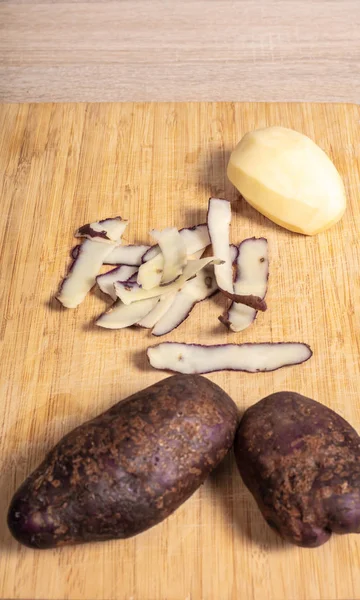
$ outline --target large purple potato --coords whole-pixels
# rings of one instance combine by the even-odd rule
[[[212,382],[198,375],[178,375],[168,378],[120,402],[101,415],[77,428],[63,438],[47,456],[42,464],[31,474],[14,495],[8,512],[8,524],[12,534],[20,542],[33,548],[49,548],[63,545],[133,536],[155,525],[167,517],[195,492],[208,475],[219,463],[232,445],[238,421],[237,407],[224,391]]]
[[[235,454],[238,467],[245,484],[253,494],[266,521],[286,540],[299,546],[310,547],[320,546],[330,538],[331,533],[360,533],[360,438],[354,429],[341,417],[333,411],[315,401],[293,392],[279,392],[265,398],[247,410],[240,423],[235,439]]]

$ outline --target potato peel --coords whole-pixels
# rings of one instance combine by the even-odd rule
[[[154,307],[149,314],[148,314],[137,323],[138,326],[148,329],[152,329],[162,318],[169,310],[171,307],[178,292],[172,292],[167,294],[166,294],[159,297],[157,303]]]
[[[162,295],[171,292],[180,290],[186,282],[196,276],[199,271],[210,264],[219,264],[219,261],[213,257],[209,257],[196,260],[189,261],[183,272],[176,281],[167,285],[161,285],[148,290],[142,289],[137,284],[118,282],[114,284],[117,296],[121,299],[124,304],[129,304],[136,301]]]
[[[147,245],[123,245],[114,247],[111,253],[107,256],[105,264],[110,265],[141,266],[143,256],[151,247]]]
[[[157,369],[187,374],[202,374],[225,370],[232,371],[242,371],[252,373],[273,371],[283,367],[300,364],[310,359],[313,353],[307,344],[294,342],[239,344],[229,344],[208,346],[204,345],[169,342],[164,342],[148,348],[147,354],[150,365]]]
[[[91,288],[95,285],[97,276],[102,266],[107,255],[109,255],[115,245],[120,243],[121,237],[126,227],[128,222],[119,217],[112,219],[108,219],[87,225],[77,231],[77,236],[84,236],[87,238],[77,251],[77,255],[60,287],[59,291],[56,297],[63,306],[67,308],[76,308],[84,299]]]
[[[128,220],[124,220],[119,216],[117,217],[103,220],[87,224],[79,228],[76,232],[74,237],[84,237],[93,241],[104,243],[108,243],[112,245],[118,243],[128,224]]]
[[[140,265],[137,278],[137,282],[142,289],[147,290],[151,289],[160,285],[162,280],[164,265],[164,258],[161,252],[148,261],[144,262]]]
[[[239,246],[239,250],[236,265],[236,277],[234,285],[234,292],[241,295],[246,294],[251,295],[256,294],[259,299],[263,302],[267,291],[268,278],[269,274],[268,263],[268,246],[266,238],[253,238],[245,239]],[[228,312],[218,319],[231,330],[235,332],[240,332],[249,326],[255,320],[259,304],[251,305],[247,303],[240,304],[233,302],[230,307]]]
[[[120,301],[117,301],[108,311],[104,313],[97,319],[96,324],[101,327],[109,329],[122,329],[133,325],[148,314],[154,307],[157,302],[157,298],[152,298],[126,305]]]
[[[126,265],[122,265],[118,267],[100,275],[96,276],[96,281],[99,287],[102,292],[108,295],[114,300],[118,299],[117,298],[114,287],[114,283],[117,281],[127,281],[131,279],[137,272],[137,267],[133,266]]]
[[[167,284],[173,282],[182,272],[187,263],[187,250],[184,241],[176,228],[172,227],[173,228],[167,228],[161,231],[153,230],[151,233],[152,237],[157,241],[163,257],[163,267],[161,281],[162,284]]]
[[[185,243],[186,253],[188,256],[196,253],[210,245],[209,233],[207,224],[201,224],[179,230],[179,234]],[[156,245],[151,247],[150,247],[143,257],[143,262],[149,261],[161,252],[160,247]]]
[[[210,198],[208,208],[208,224],[209,234],[212,246],[212,254],[222,261],[222,263],[214,267],[217,284],[221,291],[227,294],[233,294],[233,276],[231,255],[230,240],[231,206],[229,201],[222,199]]]
[[[208,298],[218,291],[217,285],[213,270],[205,268],[201,271],[192,279],[186,282],[183,287],[176,295],[168,311],[164,315],[156,324],[152,331],[152,335],[157,336],[161,336],[171,332],[181,324],[190,314],[196,304]]]

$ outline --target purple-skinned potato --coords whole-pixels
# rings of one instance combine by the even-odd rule
[[[234,447],[237,465],[243,481],[253,495],[265,520],[285,540],[296,545],[311,548],[319,546],[328,541],[332,533],[360,533],[360,438],[355,430],[339,415],[322,404],[294,392],[277,392],[263,399],[246,411],[237,430]]]
[[[223,459],[232,445],[239,419],[236,405],[220,387],[203,377],[177,375],[163,380],[125,399],[94,419],[78,427],[67,435],[52,449],[43,462],[25,481],[14,495],[8,513],[8,525],[13,536],[21,543],[35,549],[43,549],[79,543],[131,537],[161,522],[170,515],[194,493],[210,473]]]

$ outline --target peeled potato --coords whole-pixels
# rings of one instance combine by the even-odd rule
[[[227,173],[230,180],[249,203],[261,213],[276,223],[292,231],[313,235],[326,229],[341,219],[346,207],[346,197],[343,182],[336,168],[324,151],[308,137],[293,130],[277,126],[254,131],[245,135],[233,151],[229,161]]]

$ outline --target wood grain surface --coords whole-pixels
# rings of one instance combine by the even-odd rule
[[[145,358],[146,347],[156,342],[146,330],[105,331],[95,327],[92,321],[108,304],[98,292],[91,293],[77,310],[63,310],[53,298],[68,264],[74,229],[83,223],[119,214],[130,219],[126,240],[147,242],[149,228],[192,225],[204,221],[209,195],[230,198],[233,206],[232,241],[236,243],[249,236],[267,236],[270,250],[269,310],[250,328],[241,334],[229,334],[216,320],[226,302],[220,297],[199,304],[182,327],[163,339],[189,342],[302,341],[309,343],[315,354],[307,364],[266,374],[219,373],[208,375],[233,397],[241,411],[271,392],[290,389],[308,395],[343,414],[360,432],[359,298],[360,284],[359,192],[360,188],[360,110],[350,105],[262,104],[90,104],[2,105],[0,109],[0,173],[1,205],[0,232],[1,314],[0,497],[0,598],[97,600],[331,600],[360,599],[360,536],[336,536],[321,548],[309,550],[288,546],[268,528],[237,472],[231,455],[194,496],[166,521],[136,538],[40,552],[27,549],[12,540],[6,526],[6,510],[14,490],[64,433],[132,393],[163,378],[166,374],[150,369]],[[291,233],[271,223],[240,199],[225,175],[230,150],[247,130],[273,124],[290,126],[309,135],[329,153],[344,178],[350,204],[342,221],[330,230],[312,238]]]
[[[89,101],[286,101],[335,101],[358,102],[360,97],[360,1],[356,0],[186,0],[179,2],[171,0],[0,0],[0,102]]]

